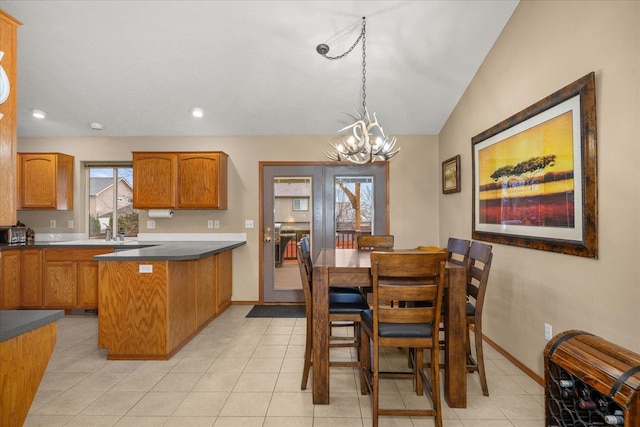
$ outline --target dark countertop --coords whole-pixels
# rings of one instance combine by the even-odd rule
[[[64,310],[0,310],[0,342],[8,340],[17,336],[41,327],[56,321],[64,316]]]
[[[178,261],[200,259],[214,254],[233,249],[246,244],[246,241],[139,241],[117,242],[81,241],[59,241],[39,242],[17,245],[0,244],[0,251],[8,250],[31,249],[86,249],[113,248],[116,252],[99,255],[92,258],[96,261]]]
[[[246,241],[171,241],[157,242],[146,242],[146,246],[138,248],[133,248],[131,244],[124,248],[120,248],[115,252],[107,254],[98,255],[94,257],[94,261],[177,261],[201,259],[214,254],[234,249],[246,244]],[[145,242],[138,242],[140,245],[145,244]]]

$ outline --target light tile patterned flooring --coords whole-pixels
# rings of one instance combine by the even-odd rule
[[[365,427],[371,425],[371,397],[359,395],[359,377],[353,368],[331,368],[331,405],[312,405],[311,382],[305,391],[300,391],[305,335],[305,319],[244,318],[251,306],[238,305],[232,307],[209,325],[169,361],[106,361],[106,351],[97,349],[97,316],[68,316],[58,321],[58,339],[56,347],[24,426],[125,426],[306,427]],[[444,426],[534,427],[544,425],[543,388],[489,346],[485,345],[490,398],[482,395],[477,374],[468,374],[468,408],[452,409],[443,402]],[[408,380],[387,380],[381,387],[381,403],[428,404],[426,397],[416,397]],[[432,418],[380,417],[380,426],[417,427],[433,426]],[[406,366],[406,355],[394,349],[384,355],[384,364]],[[332,354],[332,358],[354,357],[343,349],[334,349],[344,354]]]

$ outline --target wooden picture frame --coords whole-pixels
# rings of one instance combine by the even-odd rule
[[[442,193],[447,194],[459,192],[461,191],[460,186],[460,154],[453,157],[442,162]]]
[[[592,72],[509,118],[472,138],[473,191],[472,239],[592,258],[598,257],[597,226],[597,170],[595,76]]]

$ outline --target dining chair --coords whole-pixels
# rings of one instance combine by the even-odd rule
[[[386,250],[394,248],[394,235],[357,235],[356,240],[358,250],[367,250],[371,251],[376,250]]]
[[[360,328],[361,312],[369,308],[365,298],[360,294],[333,294],[329,293],[329,328],[335,326],[335,322],[340,322],[340,326],[354,327],[354,335],[351,340],[338,342],[335,338],[330,340],[329,348],[346,347],[358,348],[360,339]],[[305,262],[301,243],[297,244],[297,257],[304,293],[306,316],[306,336],[304,362],[301,389],[306,389],[310,370],[312,363],[314,326],[312,316],[313,308],[312,285],[312,271]],[[330,361],[330,366],[353,367],[360,367],[359,354],[356,361]]]
[[[457,265],[466,266],[468,259],[469,248],[470,242],[469,240],[450,237],[447,244],[447,260],[452,263]]]
[[[472,241],[469,248],[468,259],[467,288],[466,319],[468,332],[466,341],[467,351],[467,370],[470,372],[478,371],[482,389],[485,396],[489,396],[484,363],[483,348],[482,319],[482,314],[490,269],[492,261],[492,246],[481,242]],[[476,357],[474,360],[471,352],[470,337],[471,339],[471,325],[473,325]]]
[[[371,252],[371,263],[373,282],[373,308],[362,312],[360,350],[361,366],[360,370],[361,394],[372,393],[373,426],[377,427],[379,416],[433,416],[437,427],[442,427],[440,388],[438,333],[443,290],[446,252]],[[425,409],[409,409],[405,408],[383,409],[379,407],[380,387],[379,380],[388,378],[413,380],[416,393],[422,396],[425,389],[429,392],[433,404]],[[380,347],[409,348],[413,359],[408,371],[380,372]],[[428,349],[432,358],[429,379],[424,368],[423,357],[424,349]],[[405,305],[390,305],[385,302],[394,300],[405,301]]]

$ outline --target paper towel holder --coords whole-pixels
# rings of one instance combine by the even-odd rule
[[[172,218],[173,214],[173,210],[171,209],[149,209],[148,214],[149,218],[163,218],[165,219]]]

